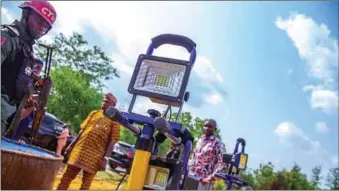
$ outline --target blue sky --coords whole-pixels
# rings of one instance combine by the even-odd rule
[[[221,130],[224,143],[229,152],[233,151],[235,140],[239,137],[245,138],[247,142],[246,150],[249,155],[249,166],[254,169],[262,162],[272,161],[278,169],[288,168],[295,162],[301,165],[305,172],[309,173],[312,167],[317,164],[322,165],[325,170],[338,164],[338,2],[66,2],[52,2],[58,12],[57,24],[45,40],[59,32],[70,34],[73,30],[82,33],[91,45],[100,45],[115,61],[114,66],[118,68],[121,78],[106,82],[107,90],[117,95],[120,105],[128,105],[131,97],[126,90],[138,55],[145,52],[152,37],[162,33],[174,33],[188,36],[196,42],[198,57],[187,88],[191,93],[191,100],[184,106],[184,111],[189,111],[195,116],[216,119]],[[8,23],[14,18],[19,18],[20,12],[16,6],[19,2],[2,2],[2,22]],[[183,49],[167,46],[158,49],[155,54],[187,59],[188,55]],[[147,99],[137,99],[135,110],[144,113],[148,107],[162,109],[162,107],[149,103]]]

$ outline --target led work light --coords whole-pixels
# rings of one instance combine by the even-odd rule
[[[248,154],[242,153],[237,157],[239,157],[239,161],[238,168],[240,170],[246,170],[247,166],[247,164]]]
[[[184,95],[189,76],[191,69],[191,65],[189,61],[185,61],[167,58],[145,55],[141,55],[139,58],[132,77],[130,85],[128,89],[130,93],[140,95],[151,98],[152,102],[175,106],[179,107]]]
[[[186,92],[186,87],[189,79],[190,73],[196,58],[196,49],[195,51],[196,44],[190,39],[184,36],[169,34],[164,34],[153,38],[146,54],[141,54],[138,59],[128,88],[129,93],[133,94],[133,98],[129,110],[130,112],[134,103],[136,95],[138,95],[150,98],[152,102],[181,108],[184,100],[187,101],[189,96]],[[156,56],[152,55],[153,50],[164,44],[170,44],[184,47],[187,51],[191,53],[190,60],[185,61],[177,59]]]

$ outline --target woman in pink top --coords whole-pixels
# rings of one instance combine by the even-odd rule
[[[57,147],[56,154],[61,155],[61,150],[62,152],[63,147],[65,147],[67,140],[67,136],[68,138],[69,132],[68,125],[66,124],[64,124],[62,133],[57,137],[58,141]]]

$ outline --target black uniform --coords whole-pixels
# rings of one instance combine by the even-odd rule
[[[28,36],[25,29],[19,21],[15,20],[11,25],[3,25],[1,31],[1,94],[4,94],[8,96],[10,100],[14,102],[18,105],[22,99],[25,93],[28,92],[29,85],[32,83],[31,74],[34,63],[33,50],[33,46],[35,42],[32,38]]]

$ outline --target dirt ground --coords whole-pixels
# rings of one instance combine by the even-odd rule
[[[119,174],[115,172],[108,168],[105,172],[98,172],[91,185],[90,190],[115,190],[120,181],[122,177],[121,174]],[[75,178],[77,179],[74,179],[69,188],[69,190],[79,190],[82,182],[82,173],[81,173]],[[60,181],[64,169],[62,170],[61,170],[55,181],[53,189],[56,190],[56,188]],[[119,190],[122,190],[125,185],[126,181],[122,181],[124,182],[120,185]],[[124,179],[127,180],[127,177]]]
[[[116,184],[113,184],[113,183],[106,180],[94,179],[90,188],[90,190],[115,190],[116,188]],[[78,176],[71,184],[69,188],[69,190],[79,190],[81,185],[81,181],[82,177]],[[53,189],[56,190],[56,188],[60,181],[61,176],[59,176],[55,182],[54,187]]]

